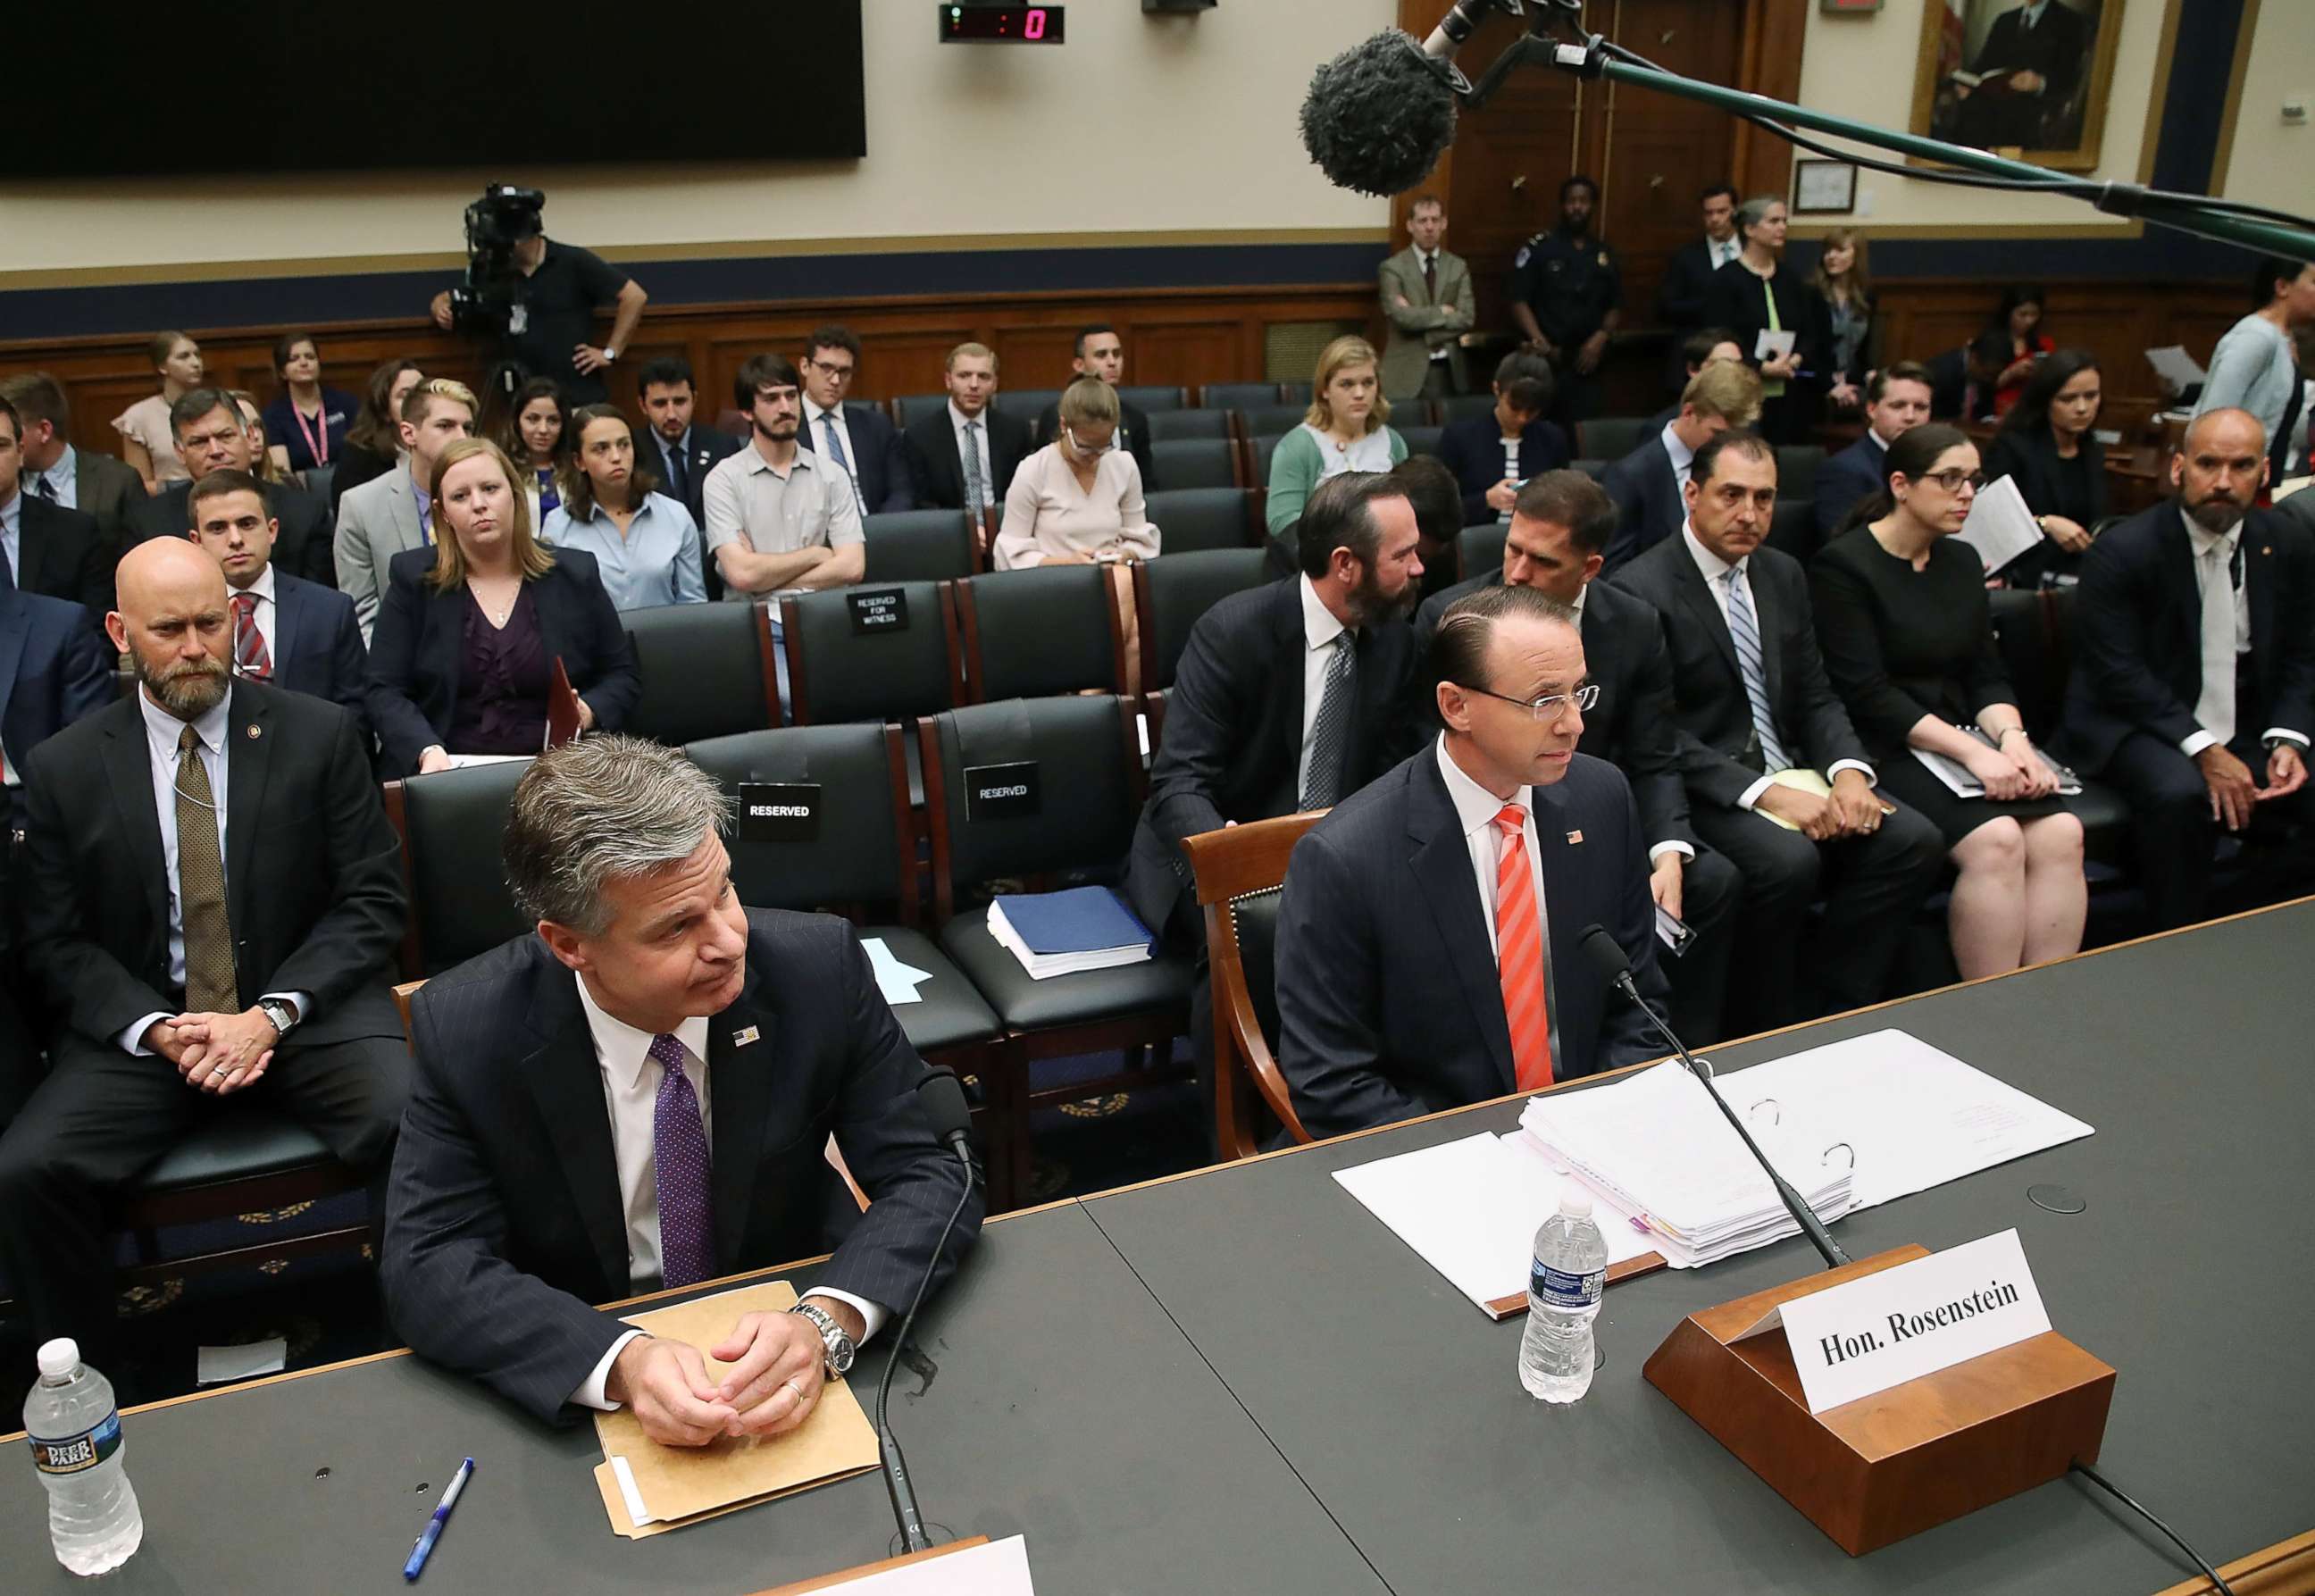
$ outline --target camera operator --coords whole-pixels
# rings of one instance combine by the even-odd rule
[[[529,375],[554,377],[571,406],[607,402],[609,394],[601,376],[629,345],[648,297],[643,287],[589,250],[547,239],[543,230],[541,192],[494,185],[467,214],[469,267],[464,290],[446,290],[432,300],[432,318],[444,331],[483,331],[493,335],[501,356],[519,363]],[[600,347],[590,342],[599,306],[616,301],[612,332]]]

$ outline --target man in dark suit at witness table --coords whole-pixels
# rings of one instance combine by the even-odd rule
[[[1672,1024],[1686,1042],[1699,1047],[1725,1034],[1720,1028],[1740,879],[1732,863],[1698,840],[1690,820],[1672,709],[1671,664],[1661,618],[1646,601],[1596,581],[1617,514],[1602,489],[1583,473],[1566,469],[1541,474],[1520,490],[1505,540],[1503,565],[1426,599],[1415,621],[1417,708],[1422,723],[1437,724],[1436,671],[1427,668],[1440,620],[1452,604],[1485,588],[1506,584],[1529,588],[1570,607],[1578,617],[1589,682],[1601,688],[1596,705],[1585,714],[1578,750],[1616,767],[1631,785],[1649,860],[1649,888],[1654,901],[1693,933],[1680,957],[1664,957]]]
[[[118,570],[121,608],[108,619],[113,644],[133,655],[141,690],[47,740],[29,758],[25,964],[64,1022],[49,1043],[53,1070],[0,1141],[0,1258],[27,1306],[36,1340],[68,1334],[102,1347],[114,1322],[103,1204],[189,1130],[248,1099],[288,1113],[356,1168],[382,1167],[402,1112],[409,1063],[389,986],[405,909],[399,851],[353,719],[337,705],[230,677],[232,621],[217,563],[180,536],[132,549]]]
[[[716,784],[675,749],[612,736],[568,744],[540,758],[517,787],[502,847],[510,887],[536,931],[430,981],[412,1003],[413,1095],[391,1183],[383,1279],[392,1324],[421,1356],[480,1379],[544,1421],[574,1423],[588,1410],[630,1405],[648,1435],[672,1446],[792,1430],[891,1314],[906,1308],[952,1211],[958,1215],[943,1275],[978,1234],[981,1200],[917,1102],[928,1071],[904,1039],[848,923],[831,917],[741,908],[722,838],[728,810]],[[835,1251],[794,1312],[740,1316],[724,1339],[706,1349],[641,1334],[590,1304],[803,1257]],[[823,1154],[831,1136],[870,1202],[859,1211]],[[734,1364],[720,1384],[706,1379],[701,1352]]]
[[[1342,803],[1297,844],[1287,870],[1276,944],[1280,1060],[1301,1124],[1316,1137],[1339,1134],[1651,1059],[1663,1051],[1643,1017],[1601,978],[1579,946],[1589,925],[1606,926],[1624,950],[1644,994],[1662,1001],[1641,827],[1626,782],[1613,767],[1576,752],[1587,698],[1583,641],[1574,612],[1532,589],[1498,584],[1467,597],[1445,613],[1435,645],[1441,737]]]
[[[1751,431],[1726,431],[1708,440],[1696,455],[1684,496],[1690,518],[1679,536],[1659,543],[1611,580],[1659,610],[1672,656],[1675,715],[1694,828],[1701,839],[1732,860],[1743,880],[1725,1024],[1739,1036],[1806,1018],[1800,982],[1808,976],[1820,1008],[1846,1011],[1883,997],[1909,924],[1941,870],[1946,847],[1937,829],[1917,812],[1885,803],[1874,790],[1875,774],[1822,666],[1805,575],[1796,560],[1761,545],[1773,518],[1778,478],[1774,448]],[[1822,883],[1826,911],[1804,948],[1804,924]],[[1823,796],[1789,781],[1831,787]]]

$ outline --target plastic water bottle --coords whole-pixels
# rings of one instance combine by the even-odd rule
[[[100,1574],[121,1565],[137,1550],[144,1532],[140,1507],[126,1473],[121,1428],[113,1388],[99,1372],[82,1364],[75,1342],[58,1338],[42,1344],[36,1356],[40,1378],[25,1400],[24,1423],[40,1479],[48,1491],[52,1542],[58,1562],[76,1575]]]
[[[1521,1382],[1532,1397],[1557,1404],[1571,1404],[1583,1397],[1592,1384],[1595,1362],[1592,1323],[1601,1307],[1607,1256],[1605,1238],[1593,1219],[1591,1195],[1571,1184],[1563,1186],[1558,1213],[1545,1220],[1535,1238],[1529,1293],[1529,1316],[1520,1351]]]

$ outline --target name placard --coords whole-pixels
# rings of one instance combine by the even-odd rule
[[[740,785],[736,832],[742,840],[775,842],[809,840],[818,837],[822,788],[818,783],[743,783]]]
[[[1749,1337],[1783,1326],[1811,1413],[1821,1413],[2053,1329],[2015,1228],[1835,1286],[1785,1304],[1744,1333]]]
[[[847,590],[847,596],[853,631],[857,634],[908,629],[909,624],[906,590],[900,589]]]
[[[1038,762],[1031,760],[970,767],[962,773],[966,783],[968,819],[976,821],[1010,820],[1033,817],[1039,813],[1041,800]]]

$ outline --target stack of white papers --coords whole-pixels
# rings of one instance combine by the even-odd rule
[[[2013,478],[2005,476],[1989,483],[1977,493],[1956,540],[1975,550],[1988,576],[1996,573],[2040,544],[2044,536]]]
[[[1674,1060],[1643,1071],[1611,1086],[1532,1098],[1521,1114],[1521,1130],[1547,1153],[1562,1161],[1618,1210],[1647,1225],[1657,1250],[1674,1267],[1695,1267],[1799,1232],[1767,1176],[1685,1067]],[[1779,1172],[1823,1221],[1834,1220],[1853,1207],[1851,1161],[1834,1147],[1840,1140],[1798,1101],[1748,1118],[1748,1129]]]
[[[2172,394],[2182,394],[2208,381],[2207,372],[2187,354],[2183,346],[2176,344],[2145,350],[2145,358]]]

